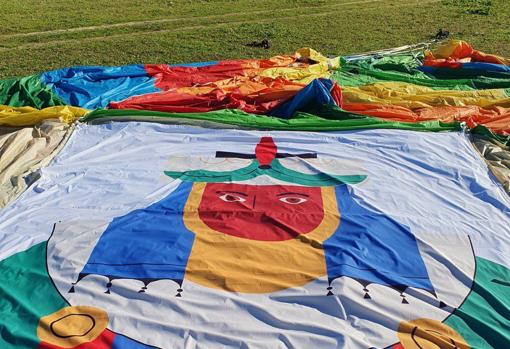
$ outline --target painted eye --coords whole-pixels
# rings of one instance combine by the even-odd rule
[[[307,201],[307,199],[299,197],[294,197],[288,196],[290,197],[283,197],[279,198],[279,200],[285,203],[294,205],[303,203]]]
[[[218,197],[222,200],[226,202],[245,202],[246,200],[246,199],[240,196],[226,193]]]

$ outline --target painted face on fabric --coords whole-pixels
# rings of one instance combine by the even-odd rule
[[[322,221],[324,217],[324,210],[320,187],[311,187],[280,185],[256,185],[221,183],[207,183],[198,209],[200,219],[209,227],[217,231],[230,235],[253,240],[268,241],[280,241],[292,239],[299,235],[308,233],[315,229]]]

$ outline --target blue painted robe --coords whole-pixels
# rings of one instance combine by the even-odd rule
[[[171,279],[181,284],[184,277],[187,262],[194,240],[194,234],[185,227],[182,213],[193,183],[183,182],[178,188],[163,199],[146,208],[133,211],[112,221],[101,237],[80,274],[80,278],[90,274],[104,275],[112,279],[136,279],[148,282],[163,279]],[[344,276],[355,279],[364,284],[375,283],[403,290],[409,286],[433,292],[433,288],[415,238],[407,227],[378,211],[364,207],[352,198],[347,185],[343,184],[334,187],[341,216],[340,223],[337,229],[323,244],[329,280]]]

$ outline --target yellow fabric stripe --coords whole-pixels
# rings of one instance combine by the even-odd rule
[[[510,107],[510,100],[504,89],[494,89],[467,91],[449,90],[435,90],[428,87],[399,82],[385,82],[355,87],[342,87],[342,93],[344,102],[349,103],[366,103],[390,105],[395,105],[413,109],[423,108],[433,106],[468,106],[470,105],[484,107],[497,106]]]
[[[0,125],[9,126],[33,126],[46,119],[58,119],[62,122],[70,124],[79,118],[85,115],[88,111],[87,109],[69,106],[57,106],[45,108],[40,110],[32,107],[13,107],[4,105],[0,105]]]

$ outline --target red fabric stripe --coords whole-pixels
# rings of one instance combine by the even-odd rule
[[[111,349],[112,347],[115,336],[115,334],[107,329],[105,329],[96,339],[90,342],[81,344],[70,348],[66,348],[43,342],[39,343],[38,349]]]

